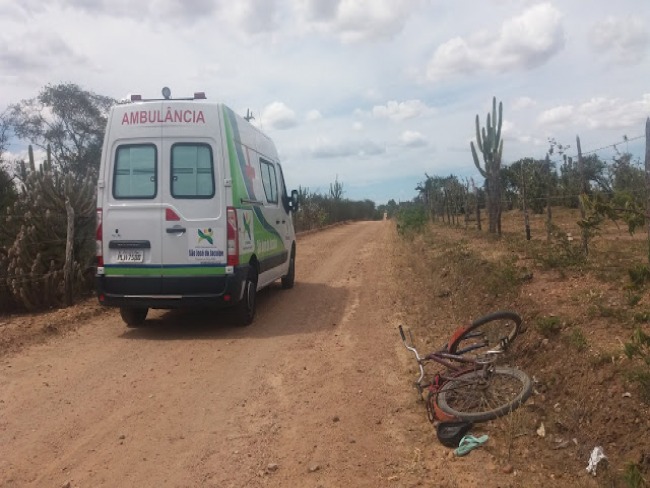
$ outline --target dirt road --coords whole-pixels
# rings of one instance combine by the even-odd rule
[[[275,286],[260,293],[255,324],[242,330],[228,325],[213,312],[152,311],[146,328],[127,330],[114,310],[81,323],[74,333],[5,356],[0,365],[0,486],[136,487],[254,486],[405,486],[417,483],[413,446],[402,437],[408,430],[408,418],[399,413],[413,401],[396,340],[393,317],[395,311],[390,262],[392,227],[388,222],[372,222],[346,225],[303,237],[299,240],[296,287],[288,292]]]

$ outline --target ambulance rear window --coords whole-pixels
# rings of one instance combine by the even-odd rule
[[[171,195],[176,198],[193,198],[197,199],[204,198],[212,198],[215,193],[214,173],[212,151],[210,145],[195,143],[179,143],[172,146],[171,155]]]
[[[156,167],[157,155],[156,147],[151,144],[141,144],[139,145],[125,145],[117,147],[113,177],[113,196],[117,199],[150,199],[155,197],[157,192],[156,178],[157,174]]]

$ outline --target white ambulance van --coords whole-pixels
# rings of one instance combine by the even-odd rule
[[[186,99],[170,99],[169,89],[163,89],[163,99],[147,100],[132,95],[131,102],[114,106],[109,114],[101,160],[97,194],[97,291],[100,304],[120,308],[122,318],[129,328],[142,325],[150,308],[161,309],[188,307],[233,307],[237,324],[248,325],[254,320],[257,291],[281,278],[282,288],[292,288],[294,283],[296,244],[292,215],[299,208],[296,190],[288,194],[276,149],[271,139],[223,104],[208,102],[202,92]]]

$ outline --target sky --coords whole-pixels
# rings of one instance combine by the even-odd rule
[[[574,155],[578,135],[583,153],[594,152],[607,161],[618,151],[628,151],[643,162],[645,155],[645,121],[650,115],[650,0],[577,0],[547,1],[507,0],[41,0],[0,0],[0,112],[9,105],[36,96],[46,84],[74,83],[91,92],[121,99],[137,93],[146,98],[160,97],[162,86],[170,87],[173,99],[204,91],[208,100],[222,102],[242,115],[251,110],[255,123],[276,142],[289,189],[300,187],[325,194],[336,179],[343,184],[344,197],[381,203],[410,200],[418,194],[414,187],[427,176],[454,176],[484,184],[472,160],[470,141],[475,140],[475,119],[478,114],[483,127],[494,96],[503,106],[503,165],[525,157],[544,159],[551,138],[570,147],[567,154]],[[22,157],[25,145],[13,140],[9,156]]]

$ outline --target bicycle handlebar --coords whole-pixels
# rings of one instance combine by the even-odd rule
[[[423,365],[423,360],[416,349],[412,344],[412,337],[411,340],[411,344],[407,343],[406,336],[403,329],[402,325],[399,325],[398,328],[405,347],[413,353],[417,361],[420,373],[419,377],[416,381],[415,384],[420,392],[421,386],[421,382],[424,377],[425,373]]]

